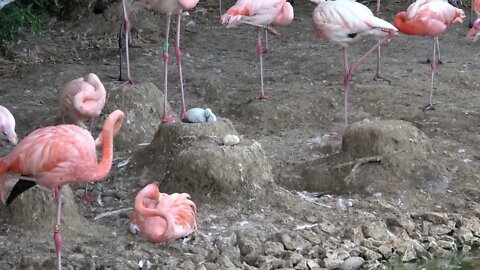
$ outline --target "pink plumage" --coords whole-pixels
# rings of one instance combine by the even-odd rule
[[[351,0],[338,0],[334,1],[318,0],[314,0],[318,5],[313,12],[312,25],[314,31],[319,38],[325,39],[341,45],[343,49],[345,72],[343,80],[344,84],[344,119],[345,127],[348,127],[348,97],[350,81],[358,66],[371,52],[397,34],[397,29],[391,24],[381,19],[374,16],[370,9],[364,5]],[[375,45],[354,63],[350,67],[348,63],[348,47],[353,43],[357,41],[362,40],[367,37],[372,37],[380,41]]]
[[[238,0],[235,5],[230,8],[221,18],[221,23],[227,28],[232,28],[243,24],[258,27],[257,51],[259,56],[260,66],[261,94],[259,98],[263,100],[267,100],[271,99],[271,96],[265,95],[263,73],[263,50],[260,30],[263,29],[267,30],[277,35],[280,33],[271,26],[281,26],[290,24],[294,16],[293,6],[285,0]],[[266,48],[268,52],[268,40],[266,40]]]
[[[3,106],[0,105],[0,140],[6,140],[15,145],[18,141],[18,139],[17,135],[15,131],[15,120],[13,116],[9,110]]]
[[[433,59],[431,62],[431,78],[429,102],[423,109],[424,111],[434,109],[433,102],[433,92],[434,78],[436,67],[436,44],[438,44],[438,36],[446,30],[448,25],[458,22],[461,22],[465,16],[464,11],[453,6],[447,2],[439,0],[417,0],[408,7],[407,11],[403,11],[396,14],[394,18],[394,22],[400,32],[408,35],[429,36],[433,38]]]
[[[67,83],[59,93],[59,103],[62,114],[62,116],[67,115],[74,120],[76,124],[82,127],[85,127],[84,121],[94,119],[100,115],[106,102],[106,91],[98,76],[93,73],[89,73],[82,78],[75,79]]]
[[[185,237],[195,232],[197,228],[195,216],[196,214],[196,206],[194,202],[190,200],[190,196],[185,193],[176,193],[170,194],[160,193],[157,184],[149,184],[138,193],[135,199],[134,209],[130,216],[130,228],[133,233],[137,233],[149,240],[153,242],[166,242],[170,240]]]
[[[98,163],[94,139],[88,131],[75,125],[60,125],[41,128],[31,133],[26,137],[6,156],[0,160],[0,193],[2,201],[5,205],[5,184],[10,178],[5,174],[12,174],[18,176],[28,176],[32,180],[20,180],[12,190],[10,196],[15,190],[15,196],[36,184],[52,189],[56,203],[56,222],[54,236],[57,260],[55,269],[61,269],[61,250],[62,242],[60,232],[61,204],[61,188],[67,184],[84,182],[98,181],[106,177],[111,168],[113,153],[113,136],[120,130],[124,117],[124,113],[118,109],[109,115],[104,124],[102,133],[103,147],[102,159]]]

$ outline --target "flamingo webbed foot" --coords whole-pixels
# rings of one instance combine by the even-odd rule
[[[389,82],[387,83],[391,84],[391,80],[383,76],[378,73],[374,76],[374,81],[380,81]]]
[[[431,110],[435,110],[435,108],[433,104],[429,104],[425,105],[422,109],[423,112]]]
[[[128,79],[118,78],[118,82],[123,85],[134,85],[134,81],[133,83],[132,79]]]
[[[164,114],[164,116],[162,118],[162,123],[169,123],[176,122],[176,118],[175,117]]]
[[[263,101],[271,100],[274,98],[271,96],[262,94],[262,95],[259,96],[259,99]]]

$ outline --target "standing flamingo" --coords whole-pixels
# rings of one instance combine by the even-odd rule
[[[181,17],[182,10],[189,10],[194,8],[197,4],[199,0],[138,0],[148,8],[166,15],[165,42],[163,46],[164,77],[164,109],[162,118],[162,122],[172,122],[176,121],[175,117],[171,116],[167,114],[168,89],[167,78],[168,74],[169,46],[169,34],[171,18],[172,15],[176,15],[177,19],[176,40],[176,56],[178,67],[182,104],[181,112],[180,113],[181,119],[184,119],[186,115],[186,111],[184,89],[182,71],[181,60],[180,39]]]
[[[265,100],[269,100],[273,97],[265,95],[264,89],[263,70],[263,50],[261,37],[262,35],[262,29],[266,29],[274,34],[279,35],[272,25],[279,26],[290,24],[293,19],[294,14],[292,5],[285,0],[238,0],[234,6],[233,6],[222,16],[221,21],[226,28],[232,28],[244,24],[258,27],[258,37],[257,48],[260,61],[261,94],[260,99]]]
[[[76,124],[84,128],[86,128],[84,121],[88,120],[92,120],[90,128],[90,131],[93,125],[93,119],[99,116],[101,113],[106,101],[106,91],[98,76],[93,73],[89,73],[82,78],[75,79],[67,83],[59,92],[59,102],[63,120],[65,115],[66,114],[74,120]]]
[[[135,199],[134,208],[130,216],[130,232],[141,235],[153,242],[166,242],[170,240],[185,237],[195,232],[197,228],[195,219],[196,211],[196,206],[194,202],[190,200],[190,196],[186,193],[176,193],[169,195],[164,193],[160,193],[157,184],[149,184],[138,193]]]
[[[436,66],[436,43],[438,43],[438,36],[443,33],[450,24],[463,21],[462,20],[465,16],[464,11],[453,6],[447,2],[442,1],[418,0],[409,6],[406,12],[404,11],[397,13],[394,18],[394,23],[402,33],[409,35],[428,36],[432,37],[434,41],[432,48],[433,52],[433,58],[431,62],[431,85],[429,103],[422,110],[433,110],[434,108],[432,102],[434,77]]]
[[[56,204],[56,220],[54,232],[54,239],[56,251],[56,270],[61,269],[61,252],[62,242],[60,230],[61,216],[61,190],[64,185],[73,183],[99,181],[106,177],[111,168],[113,153],[113,140],[114,132],[120,129],[124,116],[123,111],[117,110],[109,115],[104,124],[102,133],[103,143],[103,150],[101,162],[97,162],[97,156],[94,139],[88,131],[75,125],[62,125],[45,127],[35,130],[26,137],[14,148],[12,152],[0,160],[0,193],[2,201],[5,205],[5,184],[9,179],[6,174],[12,174],[31,177],[32,180],[20,180],[9,195],[9,202],[25,190],[37,184],[44,186],[52,190]]]
[[[473,23],[475,19],[474,20],[475,16],[477,19],[480,15],[480,0],[472,0],[471,2],[470,19],[469,23],[469,27],[473,27]]]
[[[346,0],[329,1],[323,0],[315,0],[314,2],[318,4],[313,13],[313,29],[318,37],[337,43],[343,47],[344,62],[345,70],[343,82],[344,82],[344,119],[345,127],[348,127],[348,94],[350,85],[350,81],[358,66],[367,56],[381,45],[397,34],[397,29],[391,24],[373,15],[372,11],[368,7],[354,1]],[[370,49],[354,63],[349,68],[348,59],[348,47],[350,44],[369,36],[373,36],[380,41]]]
[[[6,140],[7,141],[15,145],[17,144],[18,140],[17,133],[16,135],[15,128],[15,120],[13,116],[9,110],[3,106],[0,105],[0,141]]]
[[[122,0],[122,8],[124,21],[120,29],[119,34],[118,40],[119,46],[119,76],[118,80],[128,84],[134,85],[130,72],[129,51],[129,43],[131,26],[129,18],[126,0]],[[122,74],[122,39],[121,41],[123,35],[125,42],[126,65],[127,69],[127,80],[123,79]]]

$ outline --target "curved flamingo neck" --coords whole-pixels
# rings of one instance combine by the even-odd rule
[[[98,163],[97,168],[93,170],[94,174],[88,179],[91,181],[97,181],[102,179],[107,176],[111,168],[113,156],[113,138],[115,134],[115,130],[120,130],[124,118],[124,114],[121,110],[116,110],[109,115],[106,120],[101,133],[101,137],[103,146],[102,157],[101,161]]]
[[[159,217],[163,218],[166,222],[166,227],[164,233],[159,238],[166,241],[174,234],[174,219],[170,213],[162,209],[156,208],[149,208],[145,206],[145,199],[153,200],[154,201],[158,201],[160,194],[157,184],[149,184],[137,194],[134,204],[134,208],[137,212],[146,217]]]

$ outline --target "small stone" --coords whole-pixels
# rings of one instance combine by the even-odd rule
[[[382,255],[380,254],[379,253],[367,248],[363,248],[363,254],[366,260],[371,261],[378,260],[382,258]]]
[[[274,238],[274,239],[283,244],[284,248],[287,250],[295,250],[295,248],[293,244],[292,239],[287,233],[277,233]]]
[[[309,269],[320,268],[319,264],[314,261],[315,260],[308,259],[307,258],[306,263]]]
[[[451,233],[453,229],[450,227],[446,225],[442,224],[438,225],[435,225],[431,226],[429,231],[430,235],[442,235]]]
[[[264,245],[265,251],[265,255],[273,255],[273,256],[277,257],[285,251],[284,246],[282,243],[278,242],[266,242]]]
[[[236,145],[240,142],[240,138],[238,136],[230,134],[223,136],[223,145],[230,146]]]
[[[431,212],[426,212],[428,213],[417,214],[413,214],[411,215],[413,219],[430,221],[431,222],[434,224],[438,225],[439,224],[443,224],[447,225],[448,223],[448,218],[447,214],[443,213]]]
[[[296,264],[294,268],[297,270],[308,270],[309,268],[307,267],[307,263],[305,259],[302,259],[301,261]]]
[[[384,244],[382,245],[380,245],[377,249],[379,253],[383,255],[384,258],[388,259],[392,254],[392,247],[388,245]]]
[[[389,226],[394,226],[399,227],[405,229],[410,235],[415,229],[415,222],[408,217],[403,216],[401,217],[387,218],[386,220],[386,224]]]
[[[351,241],[357,245],[361,245],[362,241],[363,241],[364,237],[362,230],[358,227],[353,227],[355,228],[349,228],[345,229],[344,233],[344,237],[351,240]]]
[[[285,255],[284,253],[283,259],[289,262],[291,262],[292,265],[295,265],[299,263],[301,261],[306,259],[302,256],[302,255],[295,252],[287,251]]]
[[[233,269],[237,269],[236,266],[232,263],[228,257],[224,255],[220,255],[218,259],[217,258],[217,262],[221,267],[221,269],[229,269],[227,270]]]
[[[365,260],[361,257],[350,257],[341,264],[339,268],[341,270],[355,270],[360,269],[360,267],[364,264]]]
[[[383,240],[387,239],[388,235],[387,234],[387,226],[385,223],[381,222],[377,221],[379,222],[373,222],[367,225],[362,226],[362,230],[365,237],[368,238],[372,238],[378,240]]]
[[[444,249],[451,250],[457,250],[455,242],[451,241],[442,240],[438,240],[437,242],[438,246],[439,246]]]

